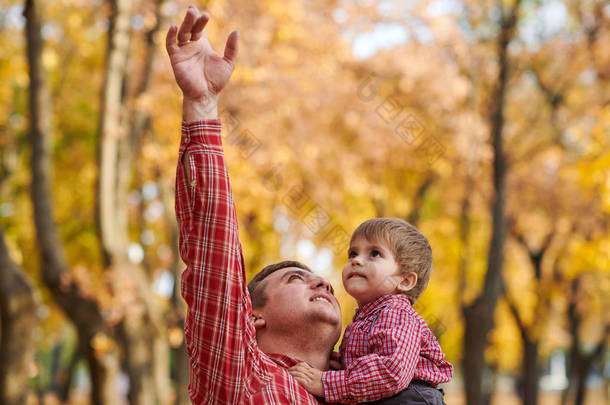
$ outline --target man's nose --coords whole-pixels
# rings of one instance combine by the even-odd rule
[[[331,292],[332,288],[330,283],[325,279],[320,277],[318,277],[313,280],[313,285],[315,289],[324,288],[327,292]]]

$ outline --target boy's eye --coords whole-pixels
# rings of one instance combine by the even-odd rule
[[[374,257],[380,257],[381,255],[381,254],[378,250],[375,250],[371,251],[371,256]]]
[[[348,254],[348,258],[352,258],[356,256],[356,253],[353,251],[349,251]]]

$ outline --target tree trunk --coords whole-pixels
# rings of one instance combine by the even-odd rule
[[[505,288],[504,294],[510,310],[520,331],[522,346],[522,375],[523,383],[520,395],[522,399],[523,405],[536,405],[538,397],[538,388],[541,372],[539,364],[539,346],[541,331],[544,326],[544,322],[550,309],[550,302],[548,290],[545,286],[542,271],[542,263],[555,234],[554,230],[550,231],[538,250],[530,247],[525,237],[517,229],[515,221],[511,221],[510,231],[514,238],[526,249],[532,266],[538,299],[535,308],[535,320],[533,324],[525,324],[520,314],[516,303]]]
[[[132,0],[113,0],[108,2],[112,9],[108,39],[105,74],[101,94],[101,104],[99,128],[99,168],[97,210],[98,227],[100,235],[102,255],[106,267],[113,265],[113,259],[124,257],[127,244],[125,207],[120,205],[120,194],[117,190],[119,185],[124,185],[120,182],[119,159],[121,141],[125,138],[126,127],[121,112],[124,108],[123,97],[123,88],[130,38],[129,23]],[[129,157],[129,153],[124,152],[121,156]],[[118,207],[122,208],[117,212]]]
[[[538,386],[540,378],[540,369],[538,361],[538,357],[539,345],[538,341],[531,341],[528,339],[523,339],[522,371],[523,383],[522,401],[523,405],[537,405],[538,397]]]
[[[424,205],[426,194],[430,188],[434,183],[437,177],[434,171],[430,171],[426,176],[423,181],[419,186],[414,196],[411,212],[406,216],[405,220],[411,224],[416,226],[420,219],[422,209]]]
[[[145,113],[127,108],[126,97],[126,67],[130,38],[129,23],[133,0],[114,0],[110,2],[112,7],[111,26],[109,33],[105,76],[102,91],[99,131],[99,176],[97,202],[97,215],[101,249],[106,270],[110,277],[116,293],[128,297],[120,327],[121,344],[125,358],[125,364],[130,383],[129,402],[133,405],[148,405],[165,401],[168,396],[169,376],[168,354],[169,350],[165,336],[165,329],[160,310],[155,303],[151,294],[149,278],[142,266],[130,262],[126,254],[128,239],[127,195],[132,178],[133,148],[139,144],[142,133],[148,120]],[[153,36],[159,27],[161,1],[157,0],[157,25],[148,33],[147,42],[148,50],[145,62],[143,78],[134,96],[136,98],[143,94],[147,89],[154,52]],[[121,111],[128,111],[129,115],[121,115]]]
[[[118,403],[116,381],[119,369],[118,354],[112,338],[113,332],[104,322],[97,302],[85,294],[70,276],[62,245],[53,219],[52,200],[50,189],[51,164],[48,151],[51,133],[50,128],[50,104],[41,60],[42,46],[40,12],[41,6],[36,0],[27,0],[25,7],[27,48],[30,82],[29,110],[30,114],[30,139],[32,146],[31,163],[32,181],[31,192],[34,211],[34,220],[39,248],[41,252],[41,270],[43,282],[49,289],[54,300],[74,324],[77,329],[80,349],[87,361],[90,369],[92,389],[91,394],[91,402],[95,405]],[[99,345],[103,340],[104,346]]]
[[[467,403],[471,405],[484,405],[489,403],[493,384],[484,357],[488,335],[493,327],[495,309],[502,285],[502,270],[504,259],[504,246],[506,234],[505,213],[504,203],[506,198],[505,193],[506,161],[503,149],[504,107],[509,68],[507,48],[514,35],[521,0],[516,0],[507,19],[503,16],[499,35],[498,46],[499,74],[495,91],[493,95],[490,121],[492,132],[492,144],[494,153],[493,170],[494,200],[492,206],[492,234],[489,248],[487,269],[482,292],[470,305],[463,306],[463,313],[465,321],[465,331],[463,352],[464,380]]]
[[[586,380],[596,362],[600,361],[604,358],[610,338],[610,324],[606,324],[603,334],[601,339],[591,352],[587,353],[582,350],[579,332],[582,319],[578,312],[577,305],[582,274],[579,274],[576,278],[572,280],[569,293],[570,297],[567,310],[568,316],[569,331],[572,337],[572,342],[570,347],[568,377],[569,385],[562,394],[561,404],[583,405],[585,401],[586,391]]]
[[[74,350],[70,357],[67,367],[62,368],[58,374],[58,377],[55,383],[57,387],[57,393],[59,400],[63,403],[68,402],[70,391],[72,384],[73,377],[80,358],[78,350]]]
[[[153,335],[153,377],[159,401],[164,404],[168,402],[171,395],[170,356],[170,350],[167,331],[168,327],[166,319],[162,319],[161,309],[155,306],[150,308],[151,316],[155,320],[156,328]],[[148,91],[154,63],[158,48],[154,39],[162,25],[163,19],[162,7],[165,0],[155,0],[155,15],[156,23],[146,34],[146,43],[143,73],[134,97],[137,99]],[[144,133],[151,128],[151,117],[148,111],[140,110],[135,102],[136,107],[133,111],[130,129],[130,144],[138,157]],[[165,212],[173,212],[170,208]],[[141,267],[140,272],[146,272]]]
[[[522,382],[519,392],[523,405],[537,405],[538,392],[538,388],[541,371],[539,365],[538,359],[539,351],[539,340],[535,332],[531,338],[533,326],[528,327],[523,321],[516,305],[509,295],[505,293],[506,300],[509,307],[510,311],[514,318],[520,332],[522,347],[522,361],[521,368],[522,372],[521,376]]]
[[[15,262],[11,259],[4,238],[3,231],[0,227],[0,366],[0,403],[4,405],[18,405],[25,404],[29,388],[29,367],[33,361],[33,330],[38,321],[36,314],[36,301],[32,287]]]
[[[180,284],[181,274],[184,267],[179,255],[178,246],[178,229],[175,218],[171,210],[165,209],[166,215],[167,234],[171,235],[170,242],[172,248],[173,260],[171,271],[175,281],[171,301],[170,327],[177,328],[181,333],[184,329],[184,322],[186,311],[186,306],[180,292]],[[190,366],[183,334],[179,344],[174,344],[172,351],[173,358],[172,373],[174,381],[175,391],[175,405],[190,405],[190,399],[187,390],[190,377]],[[160,182],[161,196],[166,208],[173,204],[174,198],[172,191],[173,187],[173,179],[168,182]]]
[[[484,397],[489,395],[493,388],[492,385],[493,377],[490,371],[486,366],[484,355],[484,350],[487,346],[487,335],[491,327],[491,318],[480,297],[470,305],[463,308],[465,323],[463,354],[463,360],[462,364],[463,368],[466,397],[467,404],[478,404],[485,405],[489,403],[485,401]]]
[[[574,405],[583,405],[585,397],[586,389],[586,379],[589,371],[583,368],[577,374],[576,380],[575,395]]]
[[[463,299],[462,295],[466,288],[467,270],[469,263],[469,256],[468,251],[470,230],[471,226],[470,217],[471,198],[473,185],[473,176],[468,168],[464,184],[464,192],[461,203],[459,222],[459,234],[460,246],[459,259],[457,271],[458,275],[458,284],[456,301],[461,303],[463,307]]]

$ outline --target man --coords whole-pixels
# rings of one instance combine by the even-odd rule
[[[340,335],[341,325],[340,308],[329,283],[298,262],[284,262],[265,267],[246,288],[244,263],[238,232],[237,220],[223,154],[221,138],[221,124],[217,114],[218,95],[228,82],[235,65],[238,48],[238,32],[230,33],[222,59],[211,48],[204,29],[210,17],[190,6],[179,29],[174,25],[168,30],[166,44],[176,81],[183,93],[183,116],[182,135],[176,179],[176,212],[180,233],[180,254],[187,266],[182,277],[182,294],[188,305],[185,333],[191,371],[189,394],[194,404],[317,404],[316,399],[291,378],[287,369],[302,361],[321,369],[328,369],[331,352]]]

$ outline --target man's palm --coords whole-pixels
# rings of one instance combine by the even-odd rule
[[[176,80],[185,97],[194,100],[204,100],[217,95],[227,83],[234,69],[238,46],[237,47],[238,32],[232,32],[227,41],[223,59],[213,51],[208,41],[204,28],[210,16],[206,13],[200,16],[198,11],[194,7],[190,7],[179,30],[173,25],[167,32],[166,45]],[[178,43],[176,43],[176,34],[178,34]]]

